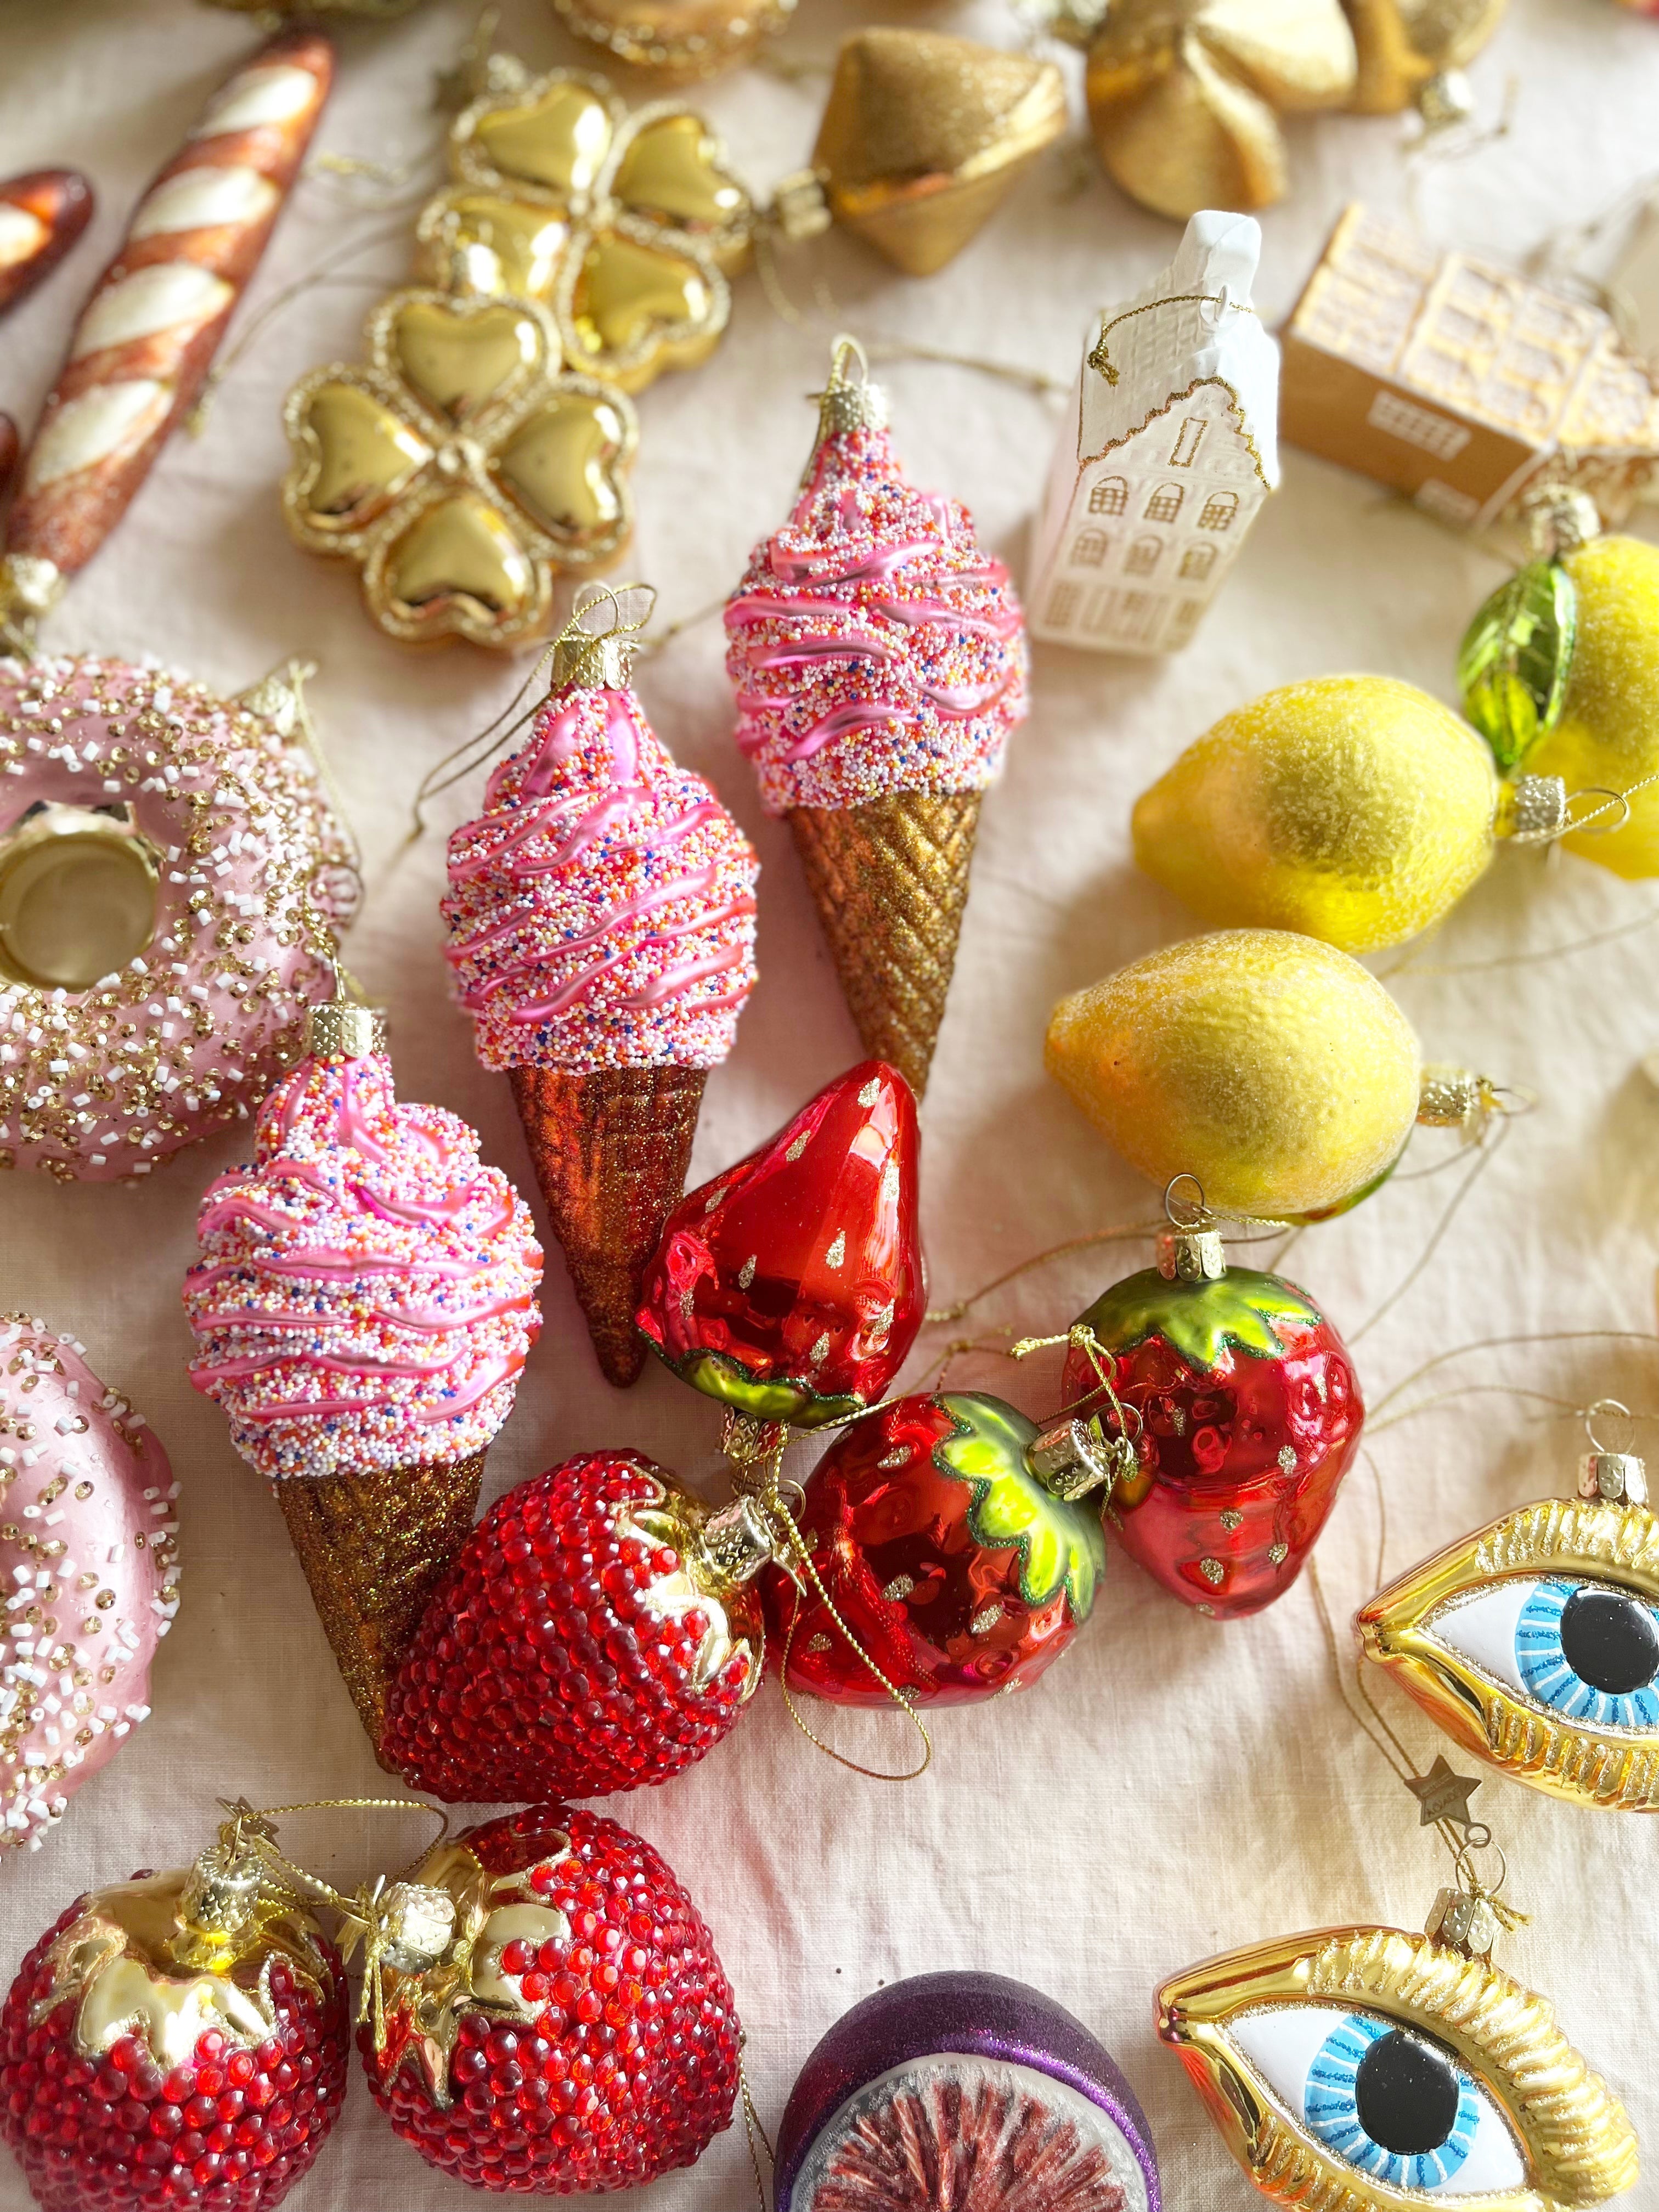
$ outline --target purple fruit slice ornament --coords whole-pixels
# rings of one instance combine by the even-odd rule
[[[831,2027],[807,2059],[787,2102],[776,2147],[776,2212],[915,2212],[923,2206],[971,2207],[971,2212],[1159,2212],[1161,2199],[1155,2150],[1144,2113],[1115,2062],[1081,2023],[1054,2001],[1015,1980],[963,1971],[917,1977],[877,1991]]]

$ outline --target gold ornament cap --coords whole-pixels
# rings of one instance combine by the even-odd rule
[[[870,381],[867,356],[859,339],[844,332],[835,339],[830,377],[822,390],[807,395],[819,405],[819,421],[815,449],[830,437],[866,428],[878,430],[887,428],[888,416],[884,391]]]
[[[1494,834],[1516,844],[1550,842],[1562,836],[1569,826],[1568,795],[1565,779],[1559,776],[1518,775],[1502,788]]]
[[[1443,1063],[1428,1063],[1422,1068],[1417,1121],[1422,1126],[1469,1128],[1479,1123],[1487,1109],[1492,1091],[1488,1080],[1466,1069]]]
[[[411,1881],[399,1881],[388,1885],[376,1898],[373,1938],[380,1963],[399,1972],[422,1974],[443,1957],[454,1938],[459,1914],[454,1897],[446,1889]]]
[[[1551,483],[1528,493],[1521,502],[1522,517],[1535,554],[1540,558],[1559,559],[1601,535],[1601,518],[1595,502],[1588,495],[1560,483]]]
[[[698,1549],[708,1581],[714,1589],[728,1589],[750,1580],[777,1554],[777,1540],[764,1510],[755,1497],[742,1494],[726,1506],[709,1516],[699,1531]]]
[[[1165,1280],[1199,1283],[1221,1279],[1227,1273],[1224,1243],[1219,1231],[1201,1226],[1177,1224],[1158,1233],[1156,1265]]]
[[[387,1020],[385,1011],[340,997],[313,1006],[307,1015],[305,1039],[306,1056],[325,1060],[354,1060],[386,1052],[387,1042]]]
[[[1095,1491],[1103,1492],[1102,1504],[1108,1500],[1119,1480],[1133,1473],[1139,1462],[1133,1443],[1122,1435],[1107,1436],[1098,1419],[1065,1418],[1046,1428],[1026,1446],[1023,1457],[1028,1473],[1052,1495],[1072,1503]]]
[[[1490,1904],[1484,1899],[1451,1886],[1439,1889],[1425,1923],[1425,1934],[1434,1942],[1474,1960],[1489,1959],[1499,1931],[1499,1923]]]

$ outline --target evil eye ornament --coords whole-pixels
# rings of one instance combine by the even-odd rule
[[[1353,1928],[1292,1936],[1213,1960],[1168,1983],[1159,1994],[1158,2033],[1176,2050],[1229,2146],[1256,2187],[1275,2203],[1347,2212],[1403,2212],[1428,2204],[1484,2212],[1553,2212],[1600,2203],[1631,2187],[1638,2172],[1636,2138],[1617,2100],[1559,2033],[1548,2004],[1489,1963],[1429,1938],[1387,1929]]]
[[[1459,1745],[1516,1779],[1577,1803],[1607,1809],[1659,1811],[1659,1522],[1644,1504],[1579,1498],[1546,1501],[1505,1517],[1424,1563],[1376,1595],[1356,1617],[1363,1647]]]

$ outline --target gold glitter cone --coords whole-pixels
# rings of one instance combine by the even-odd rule
[[[796,806],[787,817],[849,1008],[867,1051],[899,1069],[918,1097],[924,1093],[954,965],[982,794],[902,792],[846,809]]]
[[[471,1529],[477,1513],[485,1455],[482,1450],[459,1462],[405,1468],[363,1474],[284,1478],[275,1486],[289,1531],[343,1676],[378,1754],[389,1687],[434,1586]]]
[[[657,1249],[666,1217],[683,1194],[708,1070],[671,1065],[581,1072],[526,1065],[510,1070],[514,1095],[538,1184],[565,1256],[602,1370],[614,1386],[625,1389],[638,1378],[647,1348],[633,1326],[643,1269]]]

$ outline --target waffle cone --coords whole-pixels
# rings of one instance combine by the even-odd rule
[[[638,1378],[646,1349],[633,1324],[644,1269],[658,1247],[667,1215],[684,1194],[707,1069],[669,1065],[582,1072],[526,1065],[510,1070],[514,1095],[538,1181],[587,1323],[600,1367],[611,1384],[624,1389]]]
[[[867,1052],[898,1068],[919,1098],[924,1091],[953,969],[982,794],[901,792],[845,809],[797,806],[787,816],[849,1009]]]
[[[275,1486],[290,1534],[338,1666],[378,1753],[390,1686],[435,1583],[471,1529],[477,1512],[485,1455],[482,1450],[460,1462],[349,1475],[285,1477]]]

